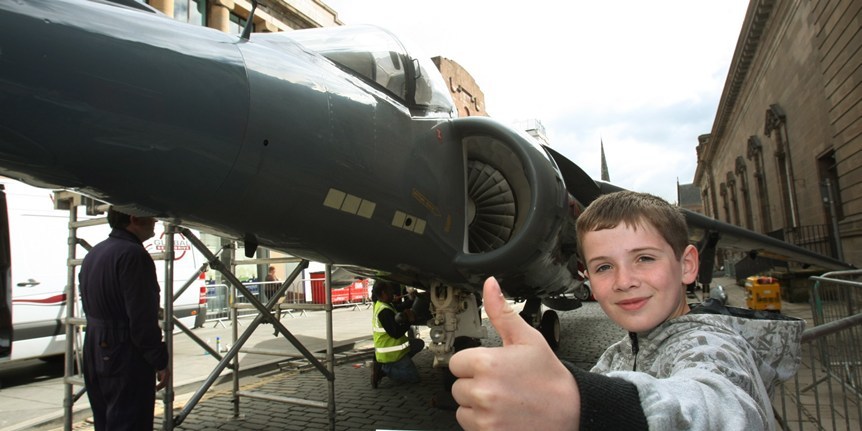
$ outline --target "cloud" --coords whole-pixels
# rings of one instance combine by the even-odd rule
[[[423,47],[426,55],[448,57],[467,69],[484,92],[487,113],[504,122],[534,118],[543,122],[552,144],[597,179],[600,175],[599,141],[604,141],[612,181],[620,186],[650,192],[675,202],[677,177],[684,184],[692,181],[696,165],[695,145],[699,134],[709,133],[749,0],[694,1],[678,0],[647,2],[641,0],[569,1],[534,0],[529,2],[475,0],[469,1],[439,0],[431,3],[402,0],[351,1],[327,0],[346,24],[372,23],[385,27]]]
[[[551,145],[595,178],[600,178],[600,142],[604,144],[611,182],[626,188],[650,192],[671,201],[676,201],[676,181],[684,184],[692,182],[696,166],[697,135],[710,132],[711,119],[714,115],[715,102],[706,100],[687,100],[674,104],[646,109],[596,111],[583,108],[568,111],[544,123]]]

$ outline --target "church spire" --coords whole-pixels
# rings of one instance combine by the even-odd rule
[[[603,140],[601,140],[601,180],[606,182],[610,182],[608,168],[605,155],[603,144]]]

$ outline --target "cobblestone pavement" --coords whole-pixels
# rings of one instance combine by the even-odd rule
[[[371,354],[370,339],[364,343],[357,343],[357,349],[367,352],[335,367],[336,430],[462,430],[455,418],[455,410],[436,407],[431,401],[444,392],[446,376],[442,370],[432,368],[432,355],[427,349],[414,357],[423,381],[417,385],[397,386],[384,377],[377,390],[372,389],[370,383],[370,369],[364,366]],[[243,397],[240,401],[239,416],[234,417],[231,389],[229,383],[211,389],[176,430],[329,430],[327,410]],[[609,345],[625,336],[624,331],[611,322],[595,302],[587,302],[578,310],[560,313],[562,338],[558,356],[588,370]],[[280,396],[309,399],[325,402],[328,395],[328,384],[324,377],[314,369],[304,371],[273,371],[241,378],[241,390],[267,393]],[[728,306],[744,306],[744,290],[729,279],[717,279],[714,284],[724,284],[728,297]],[[810,308],[805,304],[785,304],[783,312],[810,321]],[[500,346],[501,341],[486,319],[485,323],[489,330],[489,337],[482,343],[486,346]],[[177,396],[174,413],[178,415],[191,393]],[[79,431],[92,431],[92,425],[81,420],[72,427]],[[161,412],[156,411],[156,429],[161,429]],[[699,298],[690,298],[690,302],[699,302]]]
[[[455,418],[455,410],[435,407],[432,403],[436,396],[443,393],[446,378],[442,370],[432,368],[432,354],[426,349],[414,358],[422,376],[422,382],[415,385],[397,386],[385,377],[375,391],[370,384],[370,370],[364,363],[371,357],[357,358],[335,367],[336,430],[462,430]],[[224,385],[211,389],[176,430],[329,430],[328,413],[325,409],[290,405],[272,401],[244,397],[240,399],[240,417],[234,418],[230,386]],[[562,337],[559,357],[588,369],[608,345],[622,337],[624,333],[607,318],[596,303],[585,303],[583,307],[574,311],[560,313]],[[314,369],[298,373],[275,372],[241,379],[241,390],[260,392],[282,396],[327,401],[328,382]],[[498,346],[502,343],[493,328],[489,326],[489,337],[484,342],[484,346]],[[90,430],[92,426],[82,421],[75,426],[75,430]],[[178,414],[183,407],[179,396],[173,413]],[[157,429],[161,429],[161,418],[157,416]]]
[[[364,361],[343,364],[336,367],[336,430],[402,429],[419,430],[460,430],[453,410],[434,407],[431,400],[444,391],[445,376],[442,370],[432,368],[433,355],[426,349],[414,358],[422,376],[422,384],[399,386],[384,378],[376,391],[370,387],[370,370],[364,366]],[[328,417],[325,410],[293,406],[265,400],[242,398],[240,406],[241,418],[234,419],[229,390],[221,390],[201,403],[177,429],[186,430],[229,430],[270,429],[293,430],[329,429]],[[578,310],[560,314],[563,339],[558,356],[588,369],[608,345],[625,334],[608,320],[596,303],[589,303]],[[325,400],[328,386],[324,377],[314,370],[297,375],[281,374],[263,377],[251,385],[243,385],[243,390],[252,390],[305,399]],[[489,326],[489,337],[483,345],[498,346],[502,343],[496,333]]]
[[[370,384],[370,369],[364,366],[371,356],[370,340],[364,343],[357,343],[357,349],[367,352],[335,367],[336,430],[462,430],[455,418],[455,409],[435,407],[434,399],[443,400],[446,377],[443,370],[432,368],[432,354],[426,349],[414,358],[423,381],[415,385],[397,386],[384,377],[376,391]],[[235,418],[231,392],[229,383],[211,389],[176,430],[329,430],[328,410],[286,404],[278,402],[245,397],[240,398],[239,416]],[[625,332],[610,321],[596,302],[586,302],[579,310],[559,312],[562,338],[558,356],[588,370],[609,345],[625,336]],[[241,390],[325,402],[328,395],[328,382],[317,370],[307,368],[301,371],[274,371],[241,378]],[[729,306],[744,306],[744,291],[726,280]],[[484,346],[500,346],[502,341],[485,319],[490,336],[482,342]],[[174,415],[179,413],[190,394],[176,396]],[[78,422],[73,429],[80,431],[92,430],[90,423]],[[157,410],[156,429],[161,429],[161,414]],[[801,305],[789,313],[804,312],[806,307]],[[690,302],[699,302],[698,298],[690,298]]]

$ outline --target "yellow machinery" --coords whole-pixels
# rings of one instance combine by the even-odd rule
[[[749,309],[758,310],[768,310],[781,312],[781,294],[779,282],[774,277],[762,276],[752,276],[747,278],[745,282],[746,298],[746,305]]]

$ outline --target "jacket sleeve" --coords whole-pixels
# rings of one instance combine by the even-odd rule
[[[126,253],[119,261],[117,270],[122,282],[126,311],[129,321],[129,326],[131,341],[149,364],[157,371],[166,368],[168,359],[166,346],[162,339],[162,332],[159,326],[159,287],[156,275],[155,264],[147,252],[142,247],[139,253]]]
[[[405,335],[410,325],[403,325],[396,322],[395,316],[396,316],[395,312],[389,309],[383,309],[378,314],[378,318],[382,327],[384,328],[389,336],[396,339]]]
[[[772,429],[773,419],[768,397],[750,353],[745,350],[747,345],[710,333],[701,333],[688,337],[675,348],[667,349],[671,352],[662,361],[667,366],[667,376],[655,377],[649,373],[630,371],[611,371],[604,374],[610,377],[623,379],[636,385],[642,408],[650,429],[677,429],[700,430],[728,429],[751,430]]]
[[[567,362],[562,361],[573,375],[577,383],[580,394],[581,403],[580,430],[647,430],[647,421],[639,399],[638,390],[635,385],[623,379],[610,377],[582,370]]]

